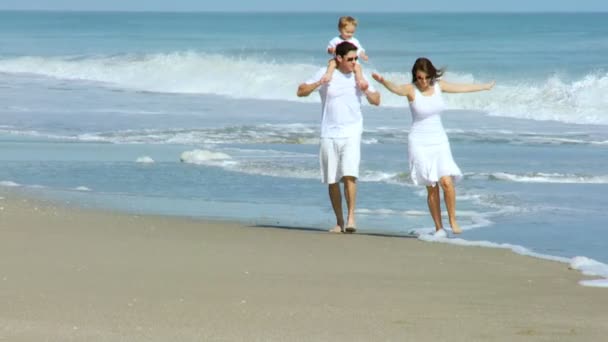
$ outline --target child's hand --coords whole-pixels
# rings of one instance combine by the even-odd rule
[[[369,57],[365,54],[367,53],[363,52],[360,55],[360,56],[363,60],[367,62],[369,59]]]
[[[334,55],[335,53],[335,47],[329,47],[327,50],[328,54]]]

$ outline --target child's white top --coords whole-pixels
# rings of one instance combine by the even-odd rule
[[[339,36],[337,36],[330,41],[327,47],[328,49],[330,48],[334,48],[339,44],[344,41],[347,41],[351,43],[357,47],[357,55],[359,55],[363,52],[365,51],[365,50],[361,44],[357,39],[353,37],[350,39],[346,40],[342,38]]]

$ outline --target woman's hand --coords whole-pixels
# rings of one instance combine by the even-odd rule
[[[384,77],[381,75],[377,73],[372,73],[372,78],[378,82],[381,83],[385,82],[384,81]]]

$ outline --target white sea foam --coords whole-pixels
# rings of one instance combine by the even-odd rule
[[[400,212],[390,209],[385,209],[379,208],[381,209],[374,209],[360,208],[355,210],[357,214],[368,215],[395,215],[400,214]]]
[[[224,165],[232,165],[237,162],[232,161],[230,156],[224,153],[219,152],[215,152],[207,150],[200,150],[196,150],[188,151],[183,152],[180,157],[180,161],[186,163],[202,165],[215,165],[219,166]]]
[[[521,174],[516,174],[501,172],[494,172],[496,173],[482,174],[472,177],[485,176],[491,180],[495,180],[530,183],[563,183],[586,184],[608,184],[608,175],[595,176],[571,174],[549,173],[544,173],[540,172]]]
[[[201,150],[187,151],[182,153],[180,159],[183,162],[193,164],[218,167],[234,172],[256,175],[285,178],[308,179],[319,179],[320,175],[318,167],[310,167],[309,159],[314,158],[316,161],[317,156],[303,153],[288,152],[269,150],[255,150],[229,149],[227,150],[239,155],[234,156],[221,152],[206,150]]]
[[[301,124],[261,124],[259,125],[231,126],[216,128],[154,130],[155,129],[129,130],[101,133],[88,133],[80,134],[74,137],[68,136],[58,138],[88,142],[105,142],[119,144],[182,144],[187,145],[240,143],[241,144],[319,144],[317,126]]]
[[[91,189],[85,186],[79,186],[73,189],[79,191],[83,191],[87,192],[92,190]]]
[[[579,256],[573,258],[569,258],[549,255],[534,252],[522,246],[505,243],[495,243],[487,241],[471,241],[460,238],[456,238],[446,237],[447,238],[436,237],[428,233],[420,234],[418,238],[423,241],[432,242],[447,243],[456,245],[494,248],[509,249],[518,254],[548,260],[569,264],[570,268],[577,270],[588,276],[602,277],[603,279],[579,281],[582,286],[602,287],[608,287],[608,265],[599,262],[590,258]]]
[[[41,57],[37,56],[0,59],[0,72],[34,74],[63,79],[101,82],[116,87],[141,91],[176,93],[211,94],[240,98],[319,102],[318,96],[299,98],[293,94],[299,83],[307,79],[319,68],[311,64],[283,64],[256,58],[236,58],[213,54],[190,52],[175,52],[163,54],[98,56],[90,57]],[[565,80],[556,75],[541,80],[503,81],[499,79],[496,87],[489,92],[445,96],[450,108],[459,109],[482,110],[494,115],[537,120],[552,120],[564,122],[608,125],[608,97],[604,96],[608,89],[608,73],[596,71],[587,73],[577,80]],[[472,75],[449,71],[444,78],[449,81],[483,82]],[[406,107],[406,102],[402,98],[390,95],[379,87],[384,96],[383,105],[399,107]],[[404,73],[384,73],[385,77],[398,82],[407,83],[411,75]],[[371,67],[365,70],[370,73],[377,70]]]
[[[155,162],[151,157],[147,156],[140,156],[142,157],[138,157],[135,162],[137,163],[150,164]]]
[[[295,124],[271,124],[239,125],[190,129],[181,128],[161,129],[133,129],[103,132],[90,132],[73,135],[62,135],[54,133],[45,133],[34,130],[20,130],[10,126],[0,126],[0,132],[12,135],[61,140],[91,142],[103,142],[119,144],[183,144],[187,145],[214,144],[252,144],[295,144],[316,145],[319,141],[318,124],[293,123]],[[608,145],[608,141],[591,133],[579,132],[568,132],[547,134],[535,132],[518,132],[503,130],[478,130],[448,129],[451,141],[460,141],[503,144],[530,145],[579,145],[602,146]],[[375,128],[367,128],[364,133],[363,138],[365,144],[401,144],[407,141],[407,130],[402,128],[394,128],[379,127]]]
[[[21,184],[10,181],[0,181],[0,186],[9,187],[20,187],[21,185]]]
[[[378,171],[368,170],[364,170],[360,176],[360,181],[371,182],[384,182],[394,184],[398,184],[411,183],[407,177],[402,173],[398,173]]]
[[[223,95],[238,98],[267,99],[295,99],[294,91],[303,76],[307,78],[317,70],[319,66],[295,64],[279,64],[252,58],[235,58],[214,54],[190,52],[177,52],[164,54],[81,57],[68,56],[64,57],[40,57],[34,56],[0,60],[0,71],[10,73],[28,73],[65,79],[101,82],[128,89],[156,92]],[[241,82],[233,82],[236,78]],[[314,101],[313,96],[308,101]]]

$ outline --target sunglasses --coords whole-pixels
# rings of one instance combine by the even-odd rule
[[[346,61],[349,62],[357,61],[358,59],[358,57],[349,57],[351,58],[346,58]]]

